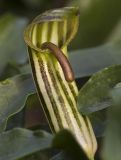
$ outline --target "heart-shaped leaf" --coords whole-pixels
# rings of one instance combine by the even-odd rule
[[[114,104],[113,105],[108,112],[108,122],[106,131],[104,139],[103,150],[102,154],[103,158],[103,159],[110,160],[120,160],[121,158],[121,83],[117,85],[111,92],[111,94],[113,101]]]
[[[4,72],[3,71],[3,70],[7,64],[9,62],[14,60],[20,63],[22,63],[26,61],[27,57],[25,46],[23,41],[22,36],[23,30],[25,26],[27,23],[27,19],[18,18],[10,14],[5,14],[0,17],[0,60],[1,58],[0,65],[0,73]]]
[[[117,83],[121,82],[121,65],[116,65],[108,68],[106,68],[98,72],[92,76],[89,80],[82,88],[79,93],[78,99],[77,101],[77,105],[80,112],[86,115],[87,115],[94,112],[104,109],[111,106],[112,104],[112,100],[109,94],[111,90]]]
[[[65,130],[60,131],[57,135],[53,136],[46,132],[41,130],[33,131],[27,130],[29,129],[16,128],[9,131],[1,133],[0,136],[0,160],[7,160],[5,159],[14,160],[19,159],[23,157],[31,154],[34,153],[36,154],[36,152],[41,151],[48,149],[60,149],[64,151],[64,153],[68,154],[71,159],[72,160],[76,159],[81,160],[84,158],[87,159],[80,147],[75,139],[69,131]],[[63,154],[61,154],[60,157],[63,157]]]
[[[18,113],[23,108],[28,95],[29,94],[35,92],[35,88],[33,83],[32,78],[30,74],[25,74],[27,75],[21,75],[13,77],[1,82],[0,85],[0,132],[1,132],[5,129],[6,123],[7,119],[16,113]]]
[[[98,47],[86,49],[74,50],[69,52],[69,59],[74,71],[75,75],[76,78],[80,78],[88,76],[90,76],[96,72],[104,68],[112,65],[121,64],[121,49],[120,45],[115,44],[111,43],[110,44],[106,44]]]
[[[45,149],[50,148],[52,139],[52,135],[51,135],[48,133],[40,130],[34,132],[26,129],[19,128],[15,128],[15,129],[5,132],[1,133],[0,136],[0,160],[7,160],[7,159],[11,160],[15,160],[20,158],[38,151],[41,151]]]
[[[71,160],[73,159],[69,159],[71,158],[67,156],[65,152],[61,152],[51,158],[50,160]]]

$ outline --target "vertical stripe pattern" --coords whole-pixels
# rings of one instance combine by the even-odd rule
[[[53,55],[49,53],[50,51],[45,50],[44,53],[41,49],[41,44],[45,42],[51,42],[58,46],[63,52],[67,57],[67,47],[65,44],[70,41],[74,35],[76,31],[74,30],[75,26],[73,26],[78,24],[76,17],[78,15],[72,16],[73,22],[71,20],[67,15],[70,14],[72,15],[71,10],[74,10],[71,8],[66,8],[64,9],[60,9],[53,11],[48,15],[46,13],[39,17],[34,20],[34,22],[25,32],[25,40],[28,45],[28,47],[33,74],[33,75],[40,99],[42,99],[43,107],[45,113],[51,128],[55,133],[64,128],[70,130],[86,154],[90,159],[93,158],[97,147],[96,140],[89,119],[79,114],[76,104],[76,100],[78,95],[78,90],[76,85],[74,81],[72,82],[68,82],[66,81],[62,70],[60,65],[56,59]],[[65,16],[63,19],[64,13],[66,12]],[[31,31],[31,34],[26,33]],[[54,20],[56,16],[57,20]],[[61,19],[58,17],[61,16]]]

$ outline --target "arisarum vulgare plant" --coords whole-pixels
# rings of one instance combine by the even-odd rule
[[[76,84],[74,80],[74,75],[70,64],[68,60],[67,49],[68,44],[74,36],[77,30],[78,26],[78,19],[79,15],[78,13],[78,9],[73,7],[67,7],[65,8],[57,9],[48,11],[40,15],[36,18],[33,21],[26,29],[24,34],[24,38],[27,45],[32,69],[33,76],[36,86],[41,103],[51,129],[53,133],[56,133],[62,129],[66,129],[70,131],[74,136],[82,149],[90,160],[93,160],[97,148],[97,144],[95,136],[90,122],[87,116],[84,116],[79,113],[77,109],[77,102],[78,90]]]

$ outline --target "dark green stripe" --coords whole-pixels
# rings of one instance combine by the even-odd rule
[[[48,28],[47,41],[50,42],[52,34],[52,30],[53,22],[48,22]]]
[[[71,99],[72,98],[68,96],[69,94],[66,88],[66,86],[58,70],[56,70],[57,76],[61,85],[62,88],[65,93],[68,100],[71,106],[72,104],[73,106],[73,103]],[[67,85],[68,85],[70,89],[72,94],[74,97],[75,103],[77,100],[77,96],[75,91],[72,85],[73,84],[68,83]]]
[[[64,45],[66,37],[66,35],[64,35],[64,21],[60,21],[59,23],[58,21],[58,35],[59,39],[58,44],[60,45],[58,45],[60,49],[63,45]]]
[[[40,102],[40,103],[43,109],[46,114],[46,117],[52,131],[53,132],[55,133],[55,129],[52,122],[50,115],[50,114],[45,103],[45,101],[43,97],[40,89],[38,83],[36,75],[35,67],[32,54],[33,54],[31,49],[28,47],[29,57],[32,68],[32,72],[34,80],[35,84],[36,83],[37,90],[39,97],[38,95]]]
[[[53,94],[49,83],[48,78],[45,71],[43,61],[41,58],[41,56],[39,56],[38,60],[40,68],[40,73],[41,71],[43,81],[47,92],[47,94],[51,102],[53,109],[53,111],[57,120],[58,125],[61,130],[63,127],[60,114],[58,109],[57,106],[57,105],[53,97]],[[48,105],[47,107],[49,107]],[[50,114],[51,116],[51,113]]]
[[[77,94],[75,90],[73,85],[70,83],[68,84],[72,94],[73,94],[75,101],[77,101]],[[75,85],[76,85],[76,84],[75,83]]]
[[[50,77],[52,81],[54,89],[56,90],[59,102],[62,108],[63,113],[66,121],[69,127],[69,128],[74,129],[72,125],[72,121],[71,121],[69,113],[68,113],[66,108],[68,107],[64,105],[66,104],[65,103],[63,97],[62,98],[60,90],[57,84],[57,82],[54,76],[53,71],[50,69],[51,67],[49,63],[46,65],[48,66],[48,70],[50,74]]]
[[[57,71],[56,70],[58,78],[62,88],[64,92],[69,104],[75,119],[77,123],[79,128],[80,128],[80,131],[82,131],[82,127],[79,117],[77,113],[77,110],[74,105],[71,99],[71,97],[70,97],[65,85],[63,82],[63,81],[62,77],[61,77],[59,72]],[[67,86],[69,84],[68,82]],[[83,117],[82,116],[82,118],[83,118]]]
[[[47,23],[47,22],[43,23],[36,24],[36,38],[37,42],[36,47],[41,48],[42,42],[42,33],[45,28],[43,28],[44,24]],[[47,29],[47,36],[48,38],[49,31],[51,31]],[[33,31],[32,32],[33,34]],[[47,40],[48,40],[48,39],[47,38]]]
[[[40,23],[35,25],[37,25],[37,47],[40,48],[41,47],[42,35],[42,29],[43,25],[44,24]]]

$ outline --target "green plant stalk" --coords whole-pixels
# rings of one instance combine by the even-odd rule
[[[27,27],[24,38],[28,46],[28,49],[33,76],[37,89],[41,103],[51,129],[55,134],[59,131],[64,128],[70,130],[83,150],[86,154],[89,159],[93,159],[95,153],[97,148],[96,140],[89,120],[87,116],[81,116],[77,109],[76,102],[78,94],[78,90],[75,81],[71,82],[67,82],[64,75],[63,71],[59,63],[55,57],[47,50],[42,50],[41,45],[45,42],[51,42],[58,46],[63,52],[67,57],[67,45],[73,37],[76,32],[76,28],[78,23],[77,9],[73,8],[61,8],[63,9],[53,10],[45,13],[39,16],[34,20],[32,24]],[[68,25],[71,29],[69,31]]]

